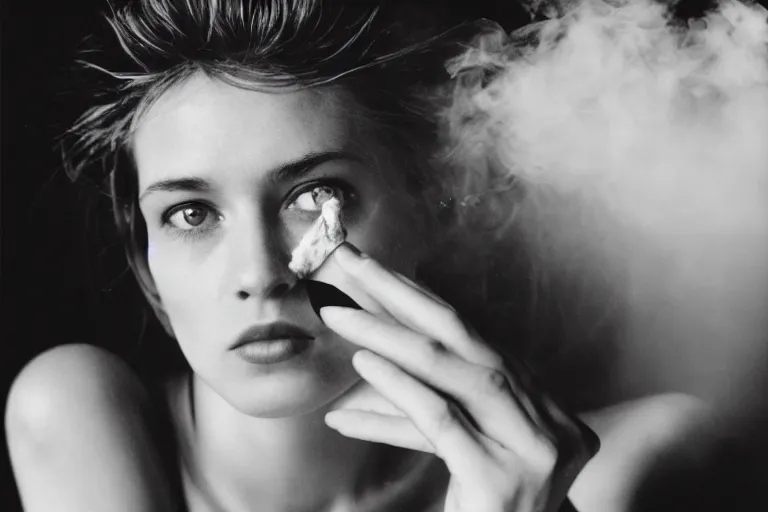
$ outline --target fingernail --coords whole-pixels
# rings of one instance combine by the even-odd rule
[[[327,306],[336,306],[347,307],[360,310],[362,307],[356,303],[353,299],[333,285],[313,280],[304,280],[305,287],[311,306],[320,319],[320,309]]]

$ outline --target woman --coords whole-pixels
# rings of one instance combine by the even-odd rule
[[[457,24],[459,18],[403,2],[260,1],[146,0],[114,13],[110,21],[132,70],[109,74],[118,82],[96,96],[96,105],[73,127],[67,158],[75,175],[97,161],[106,162],[118,230],[124,235],[129,262],[160,323],[179,346],[189,366],[152,382],[106,351],[83,345],[64,345],[35,358],[15,380],[6,414],[14,470],[26,510],[346,511],[351,510],[539,511],[627,509],[644,465],[680,432],[696,408],[687,397],[656,397],[574,417],[548,398],[521,360],[527,342],[519,311],[520,265],[511,264],[512,233],[503,231],[517,188],[486,209],[482,197],[473,210],[452,198],[487,192],[490,184],[461,178],[447,151],[452,114],[444,111],[458,82],[482,83],[488,70],[474,68],[450,77],[445,67],[488,23]],[[374,305],[358,310],[313,279],[299,279],[288,268],[291,251],[318,216],[317,188],[330,189],[343,203],[347,240],[327,261],[349,286]]]

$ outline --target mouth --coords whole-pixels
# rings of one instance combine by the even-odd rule
[[[240,359],[248,363],[256,365],[270,365],[290,360],[308,351],[314,339],[307,331],[295,325],[281,322],[251,326],[242,332],[230,349]]]
[[[305,342],[313,340],[313,336],[303,329],[295,325],[284,322],[274,322],[274,323],[254,325],[246,329],[240,334],[235,342],[231,345],[230,350],[234,350],[253,343],[265,343],[285,341]]]

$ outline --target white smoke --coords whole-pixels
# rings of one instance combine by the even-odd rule
[[[650,0],[587,0],[570,2],[563,15],[508,36],[497,32],[486,35],[452,65],[454,73],[480,68],[496,72],[487,87],[465,90],[449,114],[457,118],[471,113],[472,122],[457,124],[454,136],[464,154],[489,156],[499,179],[515,175],[529,190],[518,216],[535,256],[554,272],[568,272],[621,297],[626,305],[625,373],[627,380],[640,379],[642,371],[653,371],[658,385],[675,386],[716,399],[738,392],[739,379],[755,366],[768,338],[768,13],[762,6],[727,0],[706,16],[687,25],[673,23],[665,5]]]

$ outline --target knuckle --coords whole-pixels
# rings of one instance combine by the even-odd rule
[[[509,387],[509,383],[506,373],[498,369],[490,369],[485,374],[485,382],[488,389],[493,392],[506,392]]]
[[[434,416],[435,428],[436,432],[441,433],[445,432],[453,428],[457,422],[458,416],[460,413],[456,405],[443,399],[436,408]]]
[[[448,349],[442,342],[432,339],[426,339],[423,356],[424,360],[424,366],[430,374],[437,371],[443,360],[448,353]]]
[[[432,339],[427,339],[427,350],[428,356],[432,359],[438,359],[443,357],[449,353],[448,349],[445,344],[438,340]]]
[[[497,369],[489,368],[481,371],[478,377],[478,381],[475,388],[478,395],[497,395],[507,393],[509,389],[509,382],[506,375],[503,371]]]

